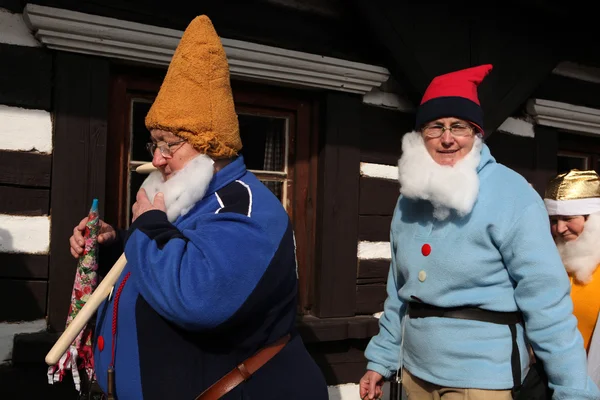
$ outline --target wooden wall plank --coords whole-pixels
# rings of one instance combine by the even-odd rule
[[[43,47],[32,47],[4,44],[0,44],[0,79],[0,104],[29,108],[51,110],[52,73],[52,53]]]
[[[558,165],[557,155],[559,150],[559,145],[558,132],[556,128],[537,125],[535,128],[535,136],[534,140],[535,144],[535,170],[531,182],[538,193],[543,197],[549,181],[556,176]]]
[[[400,184],[396,181],[374,178],[360,177],[360,188],[359,211],[360,215],[371,215],[392,216],[400,193]]]
[[[297,328],[305,343],[323,342],[327,342],[351,339],[360,339],[369,338],[377,334],[379,328],[377,319],[371,316],[359,316],[336,318],[317,318],[308,314],[298,319]]]
[[[48,255],[41,255],[18,253],[0,253],[0,278],[17,278],[40,279],[48,279]]]
[[[69,251],[68,240],[74,227],[88,212],[94,198],[98,198],[100,215],[103,216],[105,186],[107,118],[108,113],[109,63],[108,59],[56,52],[54,102],[55,114],[54,151],[52,170],[51,204],[52,214],[51,237],[51,252],[49,268],[49,324],[51,329],[60,330],[64,328],[64,319],[68,310],[76,263]]]
[[[30,216],[49,215],[49,201],[50,193],[48,189],[42,189],[26,188],[6,186],[0,186],[0,214],[10,214]]]
[[[326,106],[326,129],[319,155],[318,211],[317,245],[316,288],[315,292],[316,304],[316,315],[320,317],[342,317],[354,315],[355,276],[353,272],[357,264],[357,248],[359,201],[358,195],[360,168],[359,138],[360,130],[360,113],[361,101],[359,97],[336,93],[328,95]]]
[[[396,165],[401,154],[401,146],[402,136],[406,133],[412,131],[415,119],[415,114],[404,113],[372,106],[363,105],[362,109],[360,143],[361,152],[360,157],[361,161],[365,162],[390,165]]]
[[[40,187],[49,187],[50,183],[52,155],[35,153],[7,151],[0,151],[0,184]]]
[[[500,163],[514,170],[520,174],[531,183],[535,178],[535,160],[536,144],[533,138],[518,136],[502,133],[495,133],[485,140],[490,149],[492,156]]]
[[[19,280],[7,279],[0,279],[0,304],[4,305],[0,309],[0,322],[9,321],[29,321],[44,318],[46,314],[46,301],[48,285],[46,281]]]
[[[383,311],[383,306],[387,296],[385,284],[369,284],[365,285],[356,285],[356,314],[372,314]]]
[[[307,344],[307,349],[323,373],[326,381],[328,385],[337,385],[347,383],[357,383],[364,374],[367,362],[364,352],[370,339],[364,339],[362,340],[346,340],[342,341]]]
[[[493,64],[494,69],[479,87],[479,97],[484,113],[484,128],[488,134],[492,133],[527,100],[541,83],[548,78],[561,57],[559,48],[564,44],[562,35],[549,24],[537,24],[535,30],[525,33],[532,24],[532,18],[537,18],[536,11],[523,9],[516,14],[512,6],[490,8],[482,7],[477,11],[470,25],[471,59],[472,65],[487,63]],[[504,22],[510,17],[510,25]]]
[[[380,278],[387,279],[390,267],[390,260],[375,259],[373,260],[359,260],[358,267],[357,278],[361,279],[376,278]]]
[[[390,227],[391,229],[392,216],[386,216],[370,215],[366,216],[362,215],[359,218],[359,240],[364,241],[390,241]]]

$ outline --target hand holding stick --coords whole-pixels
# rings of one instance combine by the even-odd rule
[[[47,354],[45,361],[48,365],[55,365],[66,351],[97,310],[102,302],[107,298],[122,272],[126,264],[125,254],[123,253],[89,298],[86,303],[67,327],[63,333],[51,349]]]

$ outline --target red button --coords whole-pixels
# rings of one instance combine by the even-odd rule
[[[426,256],[430,255],[431,251],[431,246],[428,244],[424,244],[421,250],[423,255]]]
[[[98,344],[97,342],[98,348],[101,351],[103,351],[104,347],[104,340],[102,336],[99,336],[98,339]]]

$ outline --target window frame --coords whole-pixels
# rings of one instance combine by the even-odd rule
[[[588,158],[588,168],[600,173],[600,139],[597,137],[586,135],[571,133],[563,131],[558,131],[558,145],[557,158],[561,155],[570,155]]]

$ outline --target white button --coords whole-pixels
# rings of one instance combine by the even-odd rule
[[[426,272],[423,270],[421,270],[418,275],[418,279],[422,282],[426,280],[426,276],[427,276]]]

